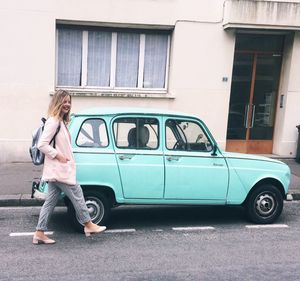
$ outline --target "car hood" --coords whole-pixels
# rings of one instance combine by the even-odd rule
[[[280,164],[284,164],[285,165],[283,162],[272,158],[270,158],[263,156],[256,155],[250,154],[245,154],[241,153],[229,152],[222,151],[223,156],[226,158],[244,159],[253,160],[264,161],[276,163]]]

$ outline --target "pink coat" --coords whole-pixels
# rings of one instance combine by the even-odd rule
[[[44,130],[38,144],[38,149],[45,154],[45,159],[44,163],[42,179],[45,181],[56,181],[68,184],[69,185],[76,185],[76,167],[74,157],[72,152],[71,143],[71,139],[70,134],[67,128],[62,121],[58,120],[51,116],[45,123]],[[55,158],[58,152],[70,160],[66,164],[59,161]],[[51,145],[49,144],[55,133],[60,121],[61,126],[59,131],[55,139],[56,146],[57,147],[53,148],[53,142]]]

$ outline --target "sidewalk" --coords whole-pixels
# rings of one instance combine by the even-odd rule
[[[42,166],[34,166],[31,162],[19,163],[0,164],[0,207],[7,206],[39,206],[44,202],[36,199],[31,199],[31,193],[32,181],[39,178],[42,172]],[[288,192],[293,195],[293,200],[300,200],[300,165],[293,159],[280,159],[284,162],[290,167],[292,174],[290,187]]]

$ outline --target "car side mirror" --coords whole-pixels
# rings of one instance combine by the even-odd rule
[[[217,152],[216,154],[218,148],[216,144],[213,144],[213,149],[211,155],[213,156],[217,156]]]

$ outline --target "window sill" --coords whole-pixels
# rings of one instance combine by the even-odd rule
[[[68,91],[71,95],[71,96],[86,97],[102,97],[123,98],[149,98],[170,99],[175,99],[175,96],[171,95],[164,91],[154,90],[150,91],[148,90],[106,90],[76,89],[61,87],[57,87],[57,89],[64,89]],[[55,93],[51,92],[50,94],[51,96]]]

